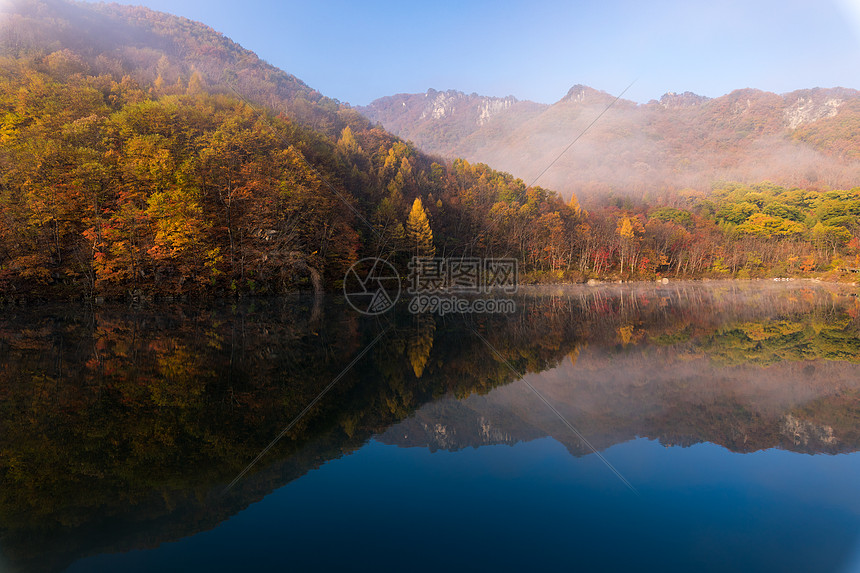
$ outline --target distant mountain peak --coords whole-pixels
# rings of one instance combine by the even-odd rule
[[[785,124],[790,129],[794,129],[821,119],[833,117],[838,113],[838,109],[845,101],[840,98],[829,98],[823,101],[817,101],[812,97],[798,97],[793,103],[785,108],[784,112]]]
[[[684,92],[679,94],[671,91],[660,97],[659,104],[666,109],[677,109],[697,106],[710,100],[711,98],[699,95],[689,91]]]
[[[784,112],[785,124],[790,130],[823,119],[834,117],[845,102],[851,100],[856,100],[860,94],[857,90],[836,87],[827,89],[823,88],[817,88],[798,90],[782,95],[786,105]]]
[[[570,88],[566,95],[562,99],[561,101],[568,101],[576,103],[589,103],[595,101],[601,101],[609,98],[614,99],[612,95],[581,84],[576,84]]]
[[[420,117],[421,119],[432,118],[436,120],[455,114],[458,108],[467,113],[477,113],[476,125],[482,125],[499,112],[518,102],[517,98],[512,96],[502,97],[482,96],[475,93],[469,94],[454,90],[438,91],[430,88],[424,96],[428,101]]]
[[[547,186],[567,191],[647,188],[660,185],[669,188],[708,188],[714,180],[751,181],[772,180],[784,185],[813,185],[826,180],[829,186],[853,187],[860,176],[860,139],[854,127],[860,119],[860,91],[843,88],[812,88],[781,94],[745,87],[712,99],[689,91],[670,92],[643,105],[622,99],[584,135],[583,141],[545,176]],[[554,105],[436,90],[377,101],[361,111],[394,132],[433,153],[501,167],[525,180],[538,174],[535,165],[548,164],[573,131],[580,132],[615,100],[615,95],[577,83]]]

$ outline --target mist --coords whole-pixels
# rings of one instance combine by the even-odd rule
[[[554,105],[448,92],[402,95],[377,101],[360,111],[428,151],[449,158],[460,157],[510,172],[525,182],[556,190],[563,195],[596,196],[609,192],[634,195],[686,189],[709,190],[716,181],[755,183],[767,180],[783,186],[816,189],[852,188],[860,178],[860,162],[851,151],[853,142],[840,132],[840,123],[856,119],[860,93],[848,89],[804,90],[783,95],[755,90],[739,90],[713,100],[693,94],[668,94],[659,101],[636,104],[587,87],[576,86]]]

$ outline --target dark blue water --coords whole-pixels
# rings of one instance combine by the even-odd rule
[[[812,456],[781,451],[767,451],[738,455],[711,444],[666,448],[651,440],[638,439],[607,449],[604,454],[640,492],[634,496],[594,455],[576,459],[550,437],[510,447],[501,445],[450,452],[398,448],[373,441],[354,454],[326,464],[209,531],[150,550],[94,557],[77,562],[69,571],[200,571],[271,570],[538,570],[556,566],[583,571],[675,570],[681,571],[855,571],[860,543],[860,502],[857,491],[860,455]]]
[[[371,319],[350,314],[341,301],[254,301],[147,307],[12,307],[0,316],[0,570],[14,572],[363,570],[367,571],[860,571],[860,304],[852,289],[806,284],[722,284],[535,290],[517,298],[517,314],[500,316],[415,316],[402,311]]]

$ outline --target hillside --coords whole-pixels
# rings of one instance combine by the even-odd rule
[[[438,162],[373,124],[350,107],[324,97],[293,76],[275,68],[203,24],[142,8],[48,0],[20,0],[3,5],[0,26],[0,277],[4,299],[34,296],[139,296],[208,293],[275,293],[300,287],[331,288],[363,254],[382,255],[404,266],[411,253],[405,222],[415,200],[421,198],[433,223],[435,245],[442,252],[511,251],[513,243],[489,219],[490,208],[504,197],[534,206],[522,214],[522,224],[553,212],[573,229],[576,213],[551,192],[526,189],[522,182],[484,166]]]
[[[517,128],[524,123],[542,113],[548,106],[529,101],[521,101],[512,96],[502,98],[467,94],[452,90],[441,92],[431,89],[423,94],[400,94],[377,99],[368,106],[355,108],[373,120],[383,123],[386,128],[417,144],[422,149],[445,156],[455,156],[462,143],[477,133],[483,133],[484,128],[498,137]]]
[[[712,101],[684,93],[642,106],[621,99],[540,181],[567,190],[567,202],[556,192],[527,184],[615,98],[579,85],[553,106],[450,92],[391,97],[384,106],[404,130],[414,122],[422,139],[467,156],[485,155],[491,165],[429,155],[343,104],[326,97],[203,24],[142,8],[51,0],[20,0],[3,5],[0,21],[0,303],[43,298],[135,298],[274,294],[297,290],[339,290],[348,267],[366,256],[386,258],[406,277],[412,255],[516,258],[525,281],[569,281],[707,277],[824,276],[852,280],[860,264],[860,190],[853,115],[859,97],[852,90],[814,90],[784,97],[746,89]],[[711,180],[715,177],[758,181],[772,175],[772,181],[747,184]],[[520,178],[490,167],[496,164],[517,170]],[[409,224],[412,212],[427,225]],[[792,186],[773,183],[785,180],[804,181]]]
[[[860,123],[860,91],[842,88],[824,89],[817,88],[780,95],[747,88],[713,99],[690,93],[667,93],[659,100],[640,105],[621,98],[538,183],[566,192],[581,194],[611,190],[640,193],[685,188],[709,189],[714,181],[726,180],[752,183],[767,180],[783,185],[825,189],[855,186],[860,174],[860,143],[856,128]],[[454,91],[405,94],[379,99],[360,109],[368,117],[429,152],[493,164],[531,182],[596,117],[614,100],[613,96],[579,84],[553,105],[464,94]]]

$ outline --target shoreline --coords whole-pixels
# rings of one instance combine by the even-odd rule
[[[735,283],[774,282],[778,283],[795,282],[808,282],[818,284],[827,284],[854,287],[860,286],[860,281],[847,281],[829,280],[820,278],[800,277],[752,278],[711,278],[707,277],[703,278],[670,279],[664,278],[655,280],[637,279],[631,280],[610,280],[590,279],[585,282],[571,282],[567,281],[551,282],[531,282],[518,284],[520,288],[527,287],[579,286],[598,287],[613,285],[639,285],[646,284],[664,286],[675,284],[692,283]]]
[[[252,303],[257,300],[293,299],[297,301],[313,301],[321,303],[325,300],[332,301],[345,300],[342,289],[334,289],[317,294],[312,291],[295,291],[273,295],[261,294],[252,295],[248,294],[219,296],[195,295],[162,296],[154,297],[146,296],[104,297],[100,296],[67,298],[35,297],[6,298],[0,295],[0,307],[24,307],[46,305],[86,305],[95,306],[124,304],[132,307],[149,305],[192,304],[229,304]],[[650,287],[657,288],[672,288],[676,286],[710,286],[767,284],[774,283],[785,286],[789,283],[796,283],[856,289],[860,283],[835,281],[818,278],[790,278],[717,278],[642,280],[601,280],[592,279],[587,282],[563,282],[521,283],[511,296],[535,294],[552,289],[605,290],[611,287],[632,288]],[[403,290],[400,296],[401,301],[410,296]],[[440,297],[456,293],[439,293]],[[855,297],[860,293],[849,293]],[[490,296],[497,294],[491,291]],[[463,294],[468,297],[475,295]]]

